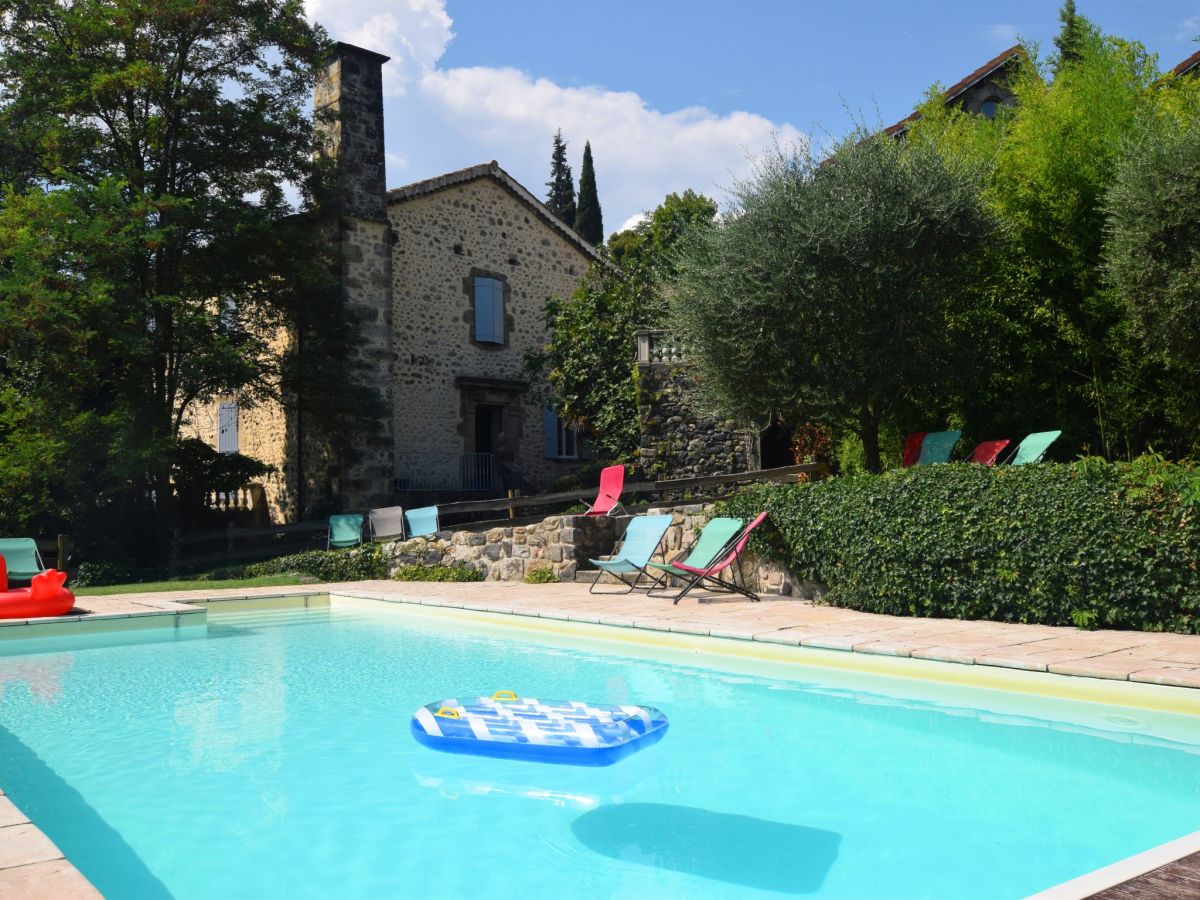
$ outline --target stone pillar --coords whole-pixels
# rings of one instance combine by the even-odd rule
[[[363,434],[338,443],[350,446],[339,467],[336,505],[349,510],[387,504],[392,494],[394,446],[392,431],[394,378],[392,370],[391,231],[387,217],[382,80],[382,65],[390,58],[340,41],[316,83],[314,109],[320,150],[337,161],[335,189],[326,212],[329,231],[339,262],[345,316],[357,332],[345,361],[344,377],[373,391],[379,407],[373,434]]]

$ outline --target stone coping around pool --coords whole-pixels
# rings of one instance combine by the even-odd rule
[[[66,900],[92,900],[102,896],[65,857],[55,844],[14,805],[4,794],[0,791],[0,897]]]
[[[794,599],[766,598],[759,604],[726,595],[701,595],[674,606],[669,599],[633,594],[590,594],[586,585],[567,583],[532,585],[511,582],[455,583],[370,581],[281,587],[221,589],[82,597],[70,615],[52,619],[0,620],[0,639],[77,634],[103,624],[102,630],[139,627],[141,618],[177,628],[208,609],[265,608],[326,604],[332,594],[497,613],[832,650],[1177,687],[1200,688],[1200,636],[1126,631],[1083,631],[1076,628],[974,621],[897,617],[831,607]]]
[[[1084,900],[1138,879],[1142,876],[1155,872],[1200,851],[1200,830],[1147,850],[1030,896],[1025,900]],[[1133,891],[1130,896],[1155,896],[1155,892]],[[1186,896],[1182,892],[1172,896]]]

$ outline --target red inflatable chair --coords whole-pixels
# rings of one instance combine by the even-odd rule
[[[48,617],[64,615],[73,608],[75,600],[73,593],[63,587],[67,574],[50,568],[34,576],[28,588],[8,588],[7,567],[4,558],[0,555],[0,619]]]

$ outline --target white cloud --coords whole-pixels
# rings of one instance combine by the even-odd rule
[[[1177,42],[1187,42],[1194,41],[1200,33],[1200,16],[1192,16],[1179,23],[1173,39]]]
[[[561,127],[576,177],[585,140],[592,143],[599,193],[609,234],[655,206],[670,192],[691,188],[719,199],[721,187],[751,172],[753,156],[776,144],[802,146],[808,138],[793,126],[742,110],[720,115],[702,106],[666,111],[651,108],[638,93],[594,87],[567,87],[514,68],[476,67],[438,68],[438,63],[454,34],[443,0],[308,0],[308,12],[336,38],[394,56],[385,70],[389,187],[494,159],[539,197],[548,176],[551,137]]]
[[[629,230],[635,228],[643,222],[649,220],[649,215],[645,212],[638,212],[627,219],[617,228],[613,231],[618,232]]]
[[[999,49],[1003,49],[1011,46],[1017,43],[1019,38],[1018,33],[1018,29],[1016,25],[1004,23],[999,23],[986,26],[986,34],[997,44]]]

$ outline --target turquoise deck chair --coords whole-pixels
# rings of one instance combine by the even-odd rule
[[[19,580],[30,580],[46,568],[43,563],[35,540],[30,538],[5,538],[0,540],[0,555],[4,558],[9,578]]]
[[[922,441],[918,464],[927,464],[948,463],[955,447],[961,436],[961,430],[947,431],[927,434]]]
[[[745,522],[743,518],[718,517],[710,520],[705,526],[685,556],[668,563],[649,562],[648,567],[659,573],[647,594],[652,596],[660,583],[667,584],[670,576],[682,579],[691,580],[693,576],[688,572],[677,567],[676,563],[682,562],[694,567],[703,569],[712,564],[740,534]]]
[[[362,543],[362,529],[364,517],[362,514],[343,514],[330,516],[327,548],[356,546]]]
[[[438,510],[438,506],[432,506],[407,510],[403,513],[406,525],[407,537],[425,537],[433,534],[440,530]]]
[[[1021,441],[1011,461],[1010,465],[1020,465],[1040,462],[1049,448],[1062,434],[1061,430],[1051,431],[1031,434]]]
[[[638,586],[644,576],[654,581],[647,569],[648,563],[658,549],[673,517],[669,514],[637,516],[630,520],[624,535],[609,558],[601,560],[593,559],[589,560],[599,570],[589,589],[589,593],[630,593]],[[625,591],[598,592],[594,589],[604,574],[609,574],[628,587]],[[625,581],[624,575],[636,574],[632,585]]]

